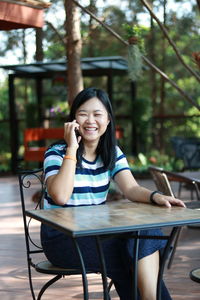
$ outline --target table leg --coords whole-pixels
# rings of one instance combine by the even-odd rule
[[[108,287],[107,277],[106,266],[105,262],[104,255],[101,242],[99,236],[94,237],[96,238],[96,243],[100,260],[101,266],[101,272],[103,287],[104,300],[110,300],[109,292]]]
[[[86,272],[85,266],[81,251],[77,241],[74,237],[73,239],[75,246],[76,249],[79,257],[81,266],[82,274],[83,291],[84,295],[84,300],[88,300],[89,298],[88,288],[88,284]]]
[[[133,257],[133,289],[132,298],[133,300],[137,300],[137,288],[138,284],[137,283],[138,267],[138,255],[139,241],[139,237],[140,231],[135,231],[134,234],[135,244],[134,242]]]
[[[164,249],[160,263],[159,273],[158,275],[157,292],[157,300],[161,300],[161,286],[164,270],[165,264],[169,254],[170,250],[170,248],[175,237],[179,227],[174,227],[171,232],[167,240],[167,243]]]

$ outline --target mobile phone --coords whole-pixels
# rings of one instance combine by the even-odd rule
[[[75,129],[75,132],[77,139],[80,135],[79,131],[76,127]]]

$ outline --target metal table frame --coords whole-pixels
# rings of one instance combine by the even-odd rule
[[[70,225],[66,225],[63,218],[58,216],[65,216],[61,214],[66,212],[66,213],[73,216],[74,213],[80,213],[80,217],[82,216],[83,212],[87,210],[89,206],[85,207],[64,208],[51,210],[42,210],[26,211],[26,215],[65,233],[73,238],[74,244],[79,257],[82,271],[82,277],[84,296],[84,300],[88,300],[89,299],[87,278],[85,266],[81,251],[76,238],[82,236],[95,236],[98,251],[101,263],[101,269],[104,298],[104,300],[110,300],[107,278],[105,261],[102,248],[101,239],[108,238],[111,236],[116,235],[124,236],[124,238],[134,238],[135,240],[133,267],[133,300],[137,300],[137,270],[138,254],[139,240],[144,238],[153,239],[163,239],[167,240],[162,257],[159,271],[157,289],[157,300],[161,300],[161,285],[165,264],[174,238],[179,226],[200,223],[200,212],[191,210],[183,208],[170,208],[172,209],[151,206],[151,210],[159,213],[161,208],[164,216],[165,211],[169,219],[164,221],[152,223],[148,222],[129,226],[107,226],[96,228],[84,229],[84,222],[79,220],[79,223],[74,230]],[[161,227],[174,227],[168,236],[144,236],[140,235],[140,230],[160,228]],[[150,204],[132,203],[121,203],[123,209],[141,208],[141,213],[143,208],[147,208]],[[120,213],[120,207],[115,204],[110,203],[107,207],[112,209],[112,205],[116,207]],[[102,206],[93,206],[91,210],[100,210]],[[172,215],[175,210],[175,216],[170,220],[170,210]],[[183,217],[183,212],[185,212],[185,217]],[[162,219],[162,215],[158,217]]]

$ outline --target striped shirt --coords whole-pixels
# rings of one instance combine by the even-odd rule
[[[103,204],[107,197],[108,192],[111,179],[119,172],[126,169],[129,169],[129,166],[125,156],[122,152],[118,146],[116,146],[116,160],[115,167],[111,170],[107,170],[104,168],[102,160],[99,156],[92,162],[82,159],[82,167],[76,167],[74,182],[74,188],[72,194],[70,198],[64,206],[92,205],[96,205]],[[46,151],[44,163],[45,181],[46,181],[48,177],[57,174],[62,164],[63,158],[66,153],[66,144],[56,144]],[[55,204],[46,191],[44,199],[44,208],[49,209],[59,207]]]

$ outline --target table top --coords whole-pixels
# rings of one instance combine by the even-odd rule
[[[150,229],[169,226],[180,226],[200,223],[200,211],[179,207],[173,207],[169,208],[148,204],[116,201],[104,205],[84,206],[54,209],[50,210],[42,210],[26,211],[26,215],[31,217],[37,220],[63,232],[73,237],[95,235],[115,234],[116,233],[130,232],[135,230]]]

